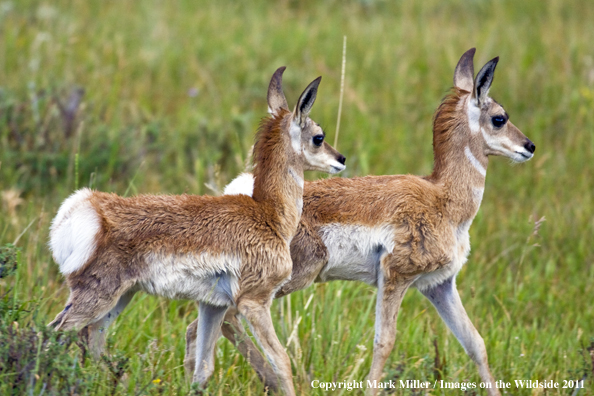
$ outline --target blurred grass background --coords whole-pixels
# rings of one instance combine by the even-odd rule
[[[457,284],[470,317],[485,340],[495,378],[511,382],[516,379],[568,380],[586,377],[586,387],[579,395],[594,395],[591,342],[594,336],[594,249],[590,246],[594,235],[594,4],[588,0],[350,1],[211,2],[199,1],[18,1],[0,1],[0,242],[15,242],[21,249],[17,278],[0,279],[0,296],[11,290],[36,313],[19,319],[20,327],[50,321],[64,305],[68,292],[47,248],[48,226],[62,200],[82,186],[129,195],[140,193],[216,193],[242,169],[260,118],[265,115],[267,83],[277,66],[288,65],[283,84],[291,106],[303,88],[318,75],[324,76],[313,114],[333,142],[339,98],[343,35],[348,37],[345,96],[338,147],[349,163],[343,177],[371,174],[429,174],[432,168],[432,114],[451,85],[456,60],[470,47],[477,47],[475,70],[493,57],[501,56],[490,94],[505,107],[513,121],[537,146],[535,159],[525,164],[511,165],[503,158],[491,159],[483,205],[470,230],[473,250]],[[316,286],[278,301],[273,306],[278,335],[285,343],[294,329],[298,335],[287,348],[293,360],[296,387],[299,394],[323,394],[309,385],[314,378],[322,381],[363,380],[370,366],[373,337],[375,290],[362,284],[338,282]],[[90,381],[87,394],[171,394],[188,392],[182,368],[185,326],[197,316],[194,303],[138,296],[110,330],[111,354],[130,358],[119,378],[107,363],[85,362],[80,368]],[[398,340],[386,368],[386,379],[479,381],[475,367],[427,301],[414,289],[406,295],[398,322]],[[262,388],[255,374],[227,341],[219,341],[215,379],[208,390],[215,394],[259,394]],[[0,377],[0,389],[10,393],[12,376]],[[28,383],[28,390],[43,390],[43,378]],[[543,394],[511,387],[511,394]],[[570,394],[572,390],[558,389],[545,394]]]

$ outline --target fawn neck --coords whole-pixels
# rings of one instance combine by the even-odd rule
[[[485,185],[485,181],[488,158],[483,151],[480,133],[472,132],[469,123],[474,121],[478,122],[478,115],[472,114],[473,110],[478,112],[478,108],[467,111],[471,98],[468,92],[456,88],[443,100],[436,113],[434,120],[434,169],[429,179],[442,186],[447,200],[448,217],[457,224],[473,219],[479,209]]]
[[[282,237],[289,242],[295,233],[301,216],[303,203],[303,164],[300,154],[296,152],[289,131],[292,125],[291,114],[288,110],[280,109],[277,113],[266,118],[262,122],[259,129],[254,147],[254,180],[253,199],[263,205],[267,206],[272,217],[269,224],[276,228]]]

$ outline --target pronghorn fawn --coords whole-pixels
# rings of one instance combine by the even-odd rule
[[[345,158],[324,141],[324,131],[309,117],[321,78],[314,80],[301,95],[294,111],[290,112],[282,89],[283,66],[273,75],[268,92],[269,117],[262,120],[254,147],[255,164],[253,198],[245,195],[215,197],[186,195],[172,196],[143,195],[130,198],[84,189],[75,193],[63,203],[51,226],[50,243],[54,258],[67,280],[71,293],[65,308],[51,324],[56,330],[78,329],[85,338],[94,357],[100,355],[104,345],[107,329],[138,291],[174,299],[191,299],[199,302],[197,342],[198,348],[193,380],[203,385],[214,371],[214,348],[225,312],[231,305],[248,320],[261,347],[268,358],[282,389],[289,395],[294,395],[290,361],[275,333],[269,310],[274,294],[289,277],[292,267],[289,246],[298,226],[302,211],[303,170],[314,170],[336,173],[344,169]]]
[[[455,284],[456,275],[464,264],[470,251],[469,228],[479,208],[482,199],[489,155],[503,156],[521,163],[532,158],[536,146],[510,122],[504,108],[488,96],[498,58],[489,61],[474,78],[473,60],[475,49],[470,49],[461,58],[454,72],[454,87],[435,113],[433,128],[434,166],[433,173],[425,177],[406,175],[351,178],[334,178],[304,183],[304,212],[296,235],[291,242],[292,278],[275,294],[277,298],[307,287],[314,281],[349,280],[363,281],[378,288],[373,359],[368,378],[372,383],[381,380],[383,368],[395,342],[397,314],[403,297],[410,286],[414,286],[431,301],[444,321],[476,364],[482,380],[491,384],[489,395],[499,395],[489,368],[485,344],[464,309]],[[278,386],[273,373],[249,339],[232,311],[228,311],[223,324],[223,334],[235,344],[271,389]],[[243,174],[228,186],[227,192],[250,194],[251,174]],[[193,368],[196,321],[188,326],[187,336],[186,367]],[[368,392],[375,395],[380,389],[370,388]]]

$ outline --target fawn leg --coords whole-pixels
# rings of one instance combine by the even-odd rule
[[[130,290],[121,296],[115,306],[108,313],[98,320],[88,325],[79,332],[82,339],[85,339],[89,347],[91,355],[94,359],[98,359],[102,353],[105,345],[108,327],[112,324],[125,308],[129,304],[136,292],[134,290]]]
[[[238,305],[238,310],[246,319],[256,339],[271,365],[275,373],[278,378],[280,387],[287,396],[294,396],[295,393],[293,385],[291,363],[289,358],[278,338],[275,332],[270,313],[271,300],[264,304],[258,301],[251,301],[244,298]]]
[[[249,336],[245,332],[244,328],[237,316],[239,311],[234,307],[230,307],[226,313],[221,329],[224,336],[237,347],[239,351],[242,355],[254,369],[260,379],[269,390],[278,391],[278,382],[275,374],[271,366],[264,358],[258,349],[253,343]],[[184,365],[187,378],[191,378],[195,365],[196,337],[198,319],[188,325],[186,335],[186,355],[184,359]]]
[[[372,382],[381,380],[382,375],[385,364],[394,346],[396,335],[396,325],[398,313],[402,300],[412,281],[413,280],[396,280],[385,279],[383,271],[379,271],[378,288],[376,307],[376,312],[375,333],[372,366],[369,373],[367,379]],[[370,387],[367,391],[368,394],[375,395],[381,389]]]
[[[200,301],[199,306],[199,317],[198,317],[195,353],[196,358],[193,381],[203,385],[208,381],[214,371],[214,351],[217,339],[220,337],[220,329],[223,318],[228,308],[227,306],[214,306]]]

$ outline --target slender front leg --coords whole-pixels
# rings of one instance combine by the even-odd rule
[[[483,382],[492,384],[487,394],[494,396],[499,396],[500,392],[495,386],[495,380],[491,373],[489,368],[487,354],[484,342],[482,338],[470,320],[464,308],[455,285],[455,276],[452,276],[443,283],[421,291],[424,296],[428,298],[435,307],[443,320],[464,348],[469,357],[478,365],[479,374]]]
[[[263,305],[261,301],[252,301],[245,299],[238,304],[238,311],[244,316],[251,328],[252,332],[267,358],[279,380],[280,387],[287,396],[295,396],[293,384],[291,364],[289,357],[277,337],[270,314],[270,310],[271,300]]]
[[[215,306],[200,302],[199,305],[199,314],[197,330],[196,345],[196,357],[193,381],[197,382],[203,386],[214,372],[214,350],[217,339],[220,337],[220,329],[223,318],[228,308],[225,306],[223,307]]]
[[[237,308],[231,307],[225,317],[222,327],[223,336],[233,343],[238,349],[242,355],[255,370],[260,379],[269,390],[273,391],[277,391],[279,387],[276,374],[269,363],[264,358],[245,331],[243,326],[237,317],[238,313]]]
[[[245,331],[237,317],[238,312],[235,307],[230,307],[226,313],[221,329],[224,336],[236,346],[241,354],[254,369],[260,379],[268,389],[274,392],[278,390],[279,385],[275,374],[270,364],[266,361]],[[194,371],[195,363],[196,336],[198,320],[194,320],[187,328],[186,337],[186,354],[184,360],[184,365],[187,379],[191,379]]]
[[[375,335],[374,344],[372,365],[367,379],[372,382],[381,380],[382,375],[385,364],[394,346],[396,334],[396,325],[398,313],[402,300],[408,288],[412,282],[411,280],[400,280],[396,281],[385,278],[381,270],[378,279],[378,289],[376,307]],[[381,389],[370,387],[367,391],[368,394],[375,395]]]

